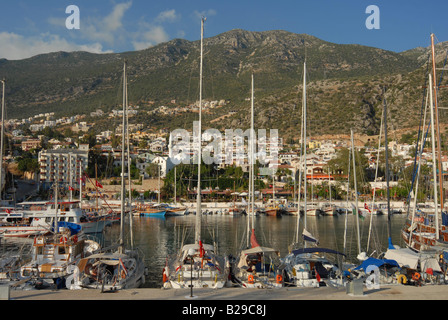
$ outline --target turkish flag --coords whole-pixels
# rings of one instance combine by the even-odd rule
[[[199,240],[199,253],[201,258],[204,257],[205,253],[205,251],[201,240]]]
[[[95,181],[96,185],[96,187],[103,188],[103,186],[97,181]]]
[[[321,278],[316,269],[316,278],[319,283],[321,280]]]

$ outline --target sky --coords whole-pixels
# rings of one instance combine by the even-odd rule
[[[242,29],[250,31],[283,30],[301,34],[305,33],[333,43],[344,44],[359,44],[399,52],[421,46],[426,47],[430,45],[430,34],[435,33],[437,43],[448,40],[448,1],[442,0],[271,0],[171,0],[164,1],[146,0],[20,0],[13,1],[0,0],[0,58],[15,60],[28,58],[38,54],[59,51],[85,51],[97,53],[122,52],[140,50],[177,38],[181,38],[193,41],[200,39],[200,18],[206,16],[204,38],[212,37],[233,29]],[[66,8],[75,5],[79,10],[79,19],[76,19],[76,12]],[[374,11],[368,9],[371,5],[376,6]],[[71,28],[76,25],[79,20],[79,28]]]

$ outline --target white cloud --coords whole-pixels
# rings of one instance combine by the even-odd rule
[[[162,25],[165,22],[173,22],[179,19],[181,17],[176,13],[175,8],[171,10],[167,10],[162,12],[156,17],[152,23],[144,22],[139,23],[139,30],[133,34],[133,39],[132,43],[135,50],[142,50],[151,47],[160,43],[168,41],[170,37]]]
[[[94,53],[100,53],[111,52],[109,51],[103,51],[103,47],[99,42],[85,45],[80,45],[71,43],[57,35],[49,34],[42,34],[32,37],[26,37],[14,33],[4,32],[0,32],[0,58],[5,58],[9,60],[18,60],[28,58],[40,54],[61,51],[71,52],[74,51],[86,51]]]
[[[193,14],[194,14],[195,17],[199,19],[203,17],[208,17],[215,16],[217,14],[216,10],[212,9],[207,9],[209,10],[199,11],[195,10]]]
[[[126,12],[132,5],[132,1],[115,5],[111,13],[103,18],[93,17],[89,17],[83,20],[80,30],[82,35],[81,37],[85,39],[104,42],[111,46],[118,42],[122,41],[126,38],[125,31],[123,27],[123,18]]]
[[[136,40],[132,41],[135,50],[142,50],[160,43],[165,42],[169,40],[169,35],[165,31],[163,27],[159,26],[151,26],[147,32],[140,33],[135,36]]]
[[[130,2],[118,4],[116,5],[111,13],[111,14],[103,19],[104,27],[111,32],[113,32],[122,27],[122,20],[125,13],[131,6],[132,5],[132,1],[130,1]]]
[[[177,22],[181,17],[174,8],[159,13],[152,21],[142,21],[125,25],[126,13],[132,6],[132,0],[125,2],[116,4],[102,16],[91,16],[81,15],[81,26],[79,30],[66,32],[62,35],[55,33],[65,29],[65,18],[57,17],[49,17],[46,21],[50,26],[55,27],[50,33],[25,36],[10,32],[0,32],[0,58],[5,58],[11,60],[17,60],[27,58],[39,54],[61,51],[71,52],[76,51],[86,51],[94,53],[119,52],[130,49],[128,45],[132,45],[134,50],[140,50],[148,48],[163,42],[169,41],[170,37],[166,30],[164,24]],[[196,13],[211,15],[215,14],[214,10],[209,10],[203,13]],[[132,30],[127,29],[128,25],[135,28]],[[184,36],[184,32],[180,31],[179,35]]]
[[[159,14],[155,20],[157,22],[166,22],[164,21],[172,22],[178,19],[179,17],[175,10],[176,9],[174,9],[170,10],[164,11]]]

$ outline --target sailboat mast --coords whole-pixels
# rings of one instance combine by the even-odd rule
[[[202,138],[202,92],[203,68],[203,44],[204,24],[207,19],[203,17],[201,20],[201,33],[200,56],[200,71],[199,109],[199,115],[198,138],[198,152],[197,156],[198,168],[197,196],[196,218],[195,235],[195,242],[198,243],[201,241],[201,220],[202,216],[201,205],[201,168],[202,152],[201,148]]]
[[[82,176],[82,161],[80,160],[78,160],[79,164],[79,195],[80,207],[82,210],[82,181],[83,183]]]
[[[357,185],[356,172],[355,153],[355,149],[353,135],[353,130],[351,130],[351,135],[352,155],[353,165],[354,171],[353,169],[354,175],[354,180],[355,200],[355,207],[356,213],[355,211],[357,230],[357,237],[358,253],[361,253],[360,235],[359,222],[359,215],[358,210],[359,212],[358,203],[358,196]]]
[[[303,138],[302,145],[303,149],[304,169],[304,225],[304,229],[308,228],[307,227],[307,217],[306,219],[307,213],[307,152],[306,148],[307,134],[307,123],[306,118],[307,120],[306,91],[306,60],[304,63],[303,86],[303,120],[302,118],[303,126]]]
[[[133,250],[133,230],[132,207],[132,192],[131,183],[132,185],[131,176],[131,168],[130,145],[130,137],[128,132],[129,124],[129,118],[127,110],[129,104],[128,101],[128,94],[127,77],[125,80],[125,91],[126,121],[126,136],[128,164],[127,169],[128,173],[128,177],[129,199],[129,214],[130,220],[129,218],[130,227],[129,225],[130,233],[130,239],[131,249]]]
[[[251,179],[250,184],[251,188],[250,192],[251,200],[251,208],[252,218],[251,222],[252,230],[255,228],[254,223],[255,210],[254,209],[254,179],[255,181],[254,172],[254,160],[255,144],[254,137],[255,139],[254,124],[254,76],[252,73],[251,98],[251,119],[250,142],[250,166]]]
[[[125,200],[125,178],[124,180],[125,172],[125,154],[126,132],[126,92],[126,62],[125,60],[123,70],[123,110],[122,133],[122,149],[121,162],[122,166],[121,175],[121,206],[120,231],[119,248],[119,252],[122,253],[124,252],[124,222]]]
[[[174,185],[174,202],[176,206],[177,203],[177,170],[176,172],[177,167],[175,165],[174,170],[174,182],[175,180]]]
[[[58,183],[56,180],[55,187],[55,199],[54,203],[55,207],[54,227],[54,232],[55,236],[59,231],[58,220]]]
[[[437,138],[438,144],[437,143],[438,163],[438,173],[439,185],[440,201],[441,213],[444,207],[443,184],[442,172],[441,153],[441,138],[439,129],[438,106],[437,92],[436,73],[435,49],[434,42],[434,34],[431,34],[432,61],[433,79],[433,88],[434,96],[433,98],[435,111],[435,125],[437,134]],[[438,219],[438,209],[436,206],[436,219]],[[438,238],[438,232],[437,235]],[[432,109],[432,104],[431,107]]]
[[[433,86],[431,74],[429,74],[429,84],[430,88],[429,92],[430,100],[430,104],[431,126],[431,134],[432,134],[431,138],[432,146],[433,174],[434,188],[433,187],[434,195],[435,217],[436,239],[440,238],[439,237],[438,210],[438,205],[437,182],[437,172],[435,164],[436,163],[435,146],[435,134],[434,130],[435,126],[434,117],[434,103],[432,87]]]
[[[386,177],[387,199],[388,222],[388,228],[387,226],[388,234],[388,240],[389,248],[392,249],[393,247],[391,237],[391,221],[390,200],[390,195],[389,182],[390,178],[389,173],[388,149],[388,142],[387,121],[387,105],[385,96],[385,89],[383,89],[383,93],[384,115],[384,125],[385,147]]]
[[[1,133],[0,140],[1,138],[0,145],[0,202],[2,199],[2,190],[4,178],[3,177],[3,169],[2,171],[3,165],[3,161],[4,141],[4,124],[5,104],[5,88],[6,82],[4,78],[2,81],[1,79],[2,85],[2,99],[1,120]]]

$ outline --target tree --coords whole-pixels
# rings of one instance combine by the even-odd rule
[[[340,176],[335,179],[342,182],[346,181],[349,171],[349,164],[350,166],[350,189],[354,191],[353,160],[353,156],[349,149],[343,148],[337,151],[336,158],[331,160],[327,163],[329,168],[331,172],[337,173]],[[365,178],[367,177],[368,159],[364,155],[361,149],[361,152],[355,151],[356,170],[356,174],[357,186],[358,192],[365,193],[370,193],[370,186]]]
[[[158,177],[159,172],[159,168],[158,164],[154,163],[150,163],[146,168],[145,172],[152,178],[157,177]]]

